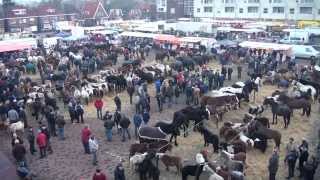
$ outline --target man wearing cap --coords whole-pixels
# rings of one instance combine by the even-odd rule
[[[275,180],[276,178],[276,174],[278,170],[279,164],[279,158],[278,149],[276,148],[274,148],[273,153],[269,160],[268,171],[269,169],[269,180]]]

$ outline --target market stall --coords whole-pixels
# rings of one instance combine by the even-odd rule
[[[159,44],[163,43],[167,43],[176,45],[179,44],[180,40],[179,42],[179,38],[178,38],[173,35],[158,34],[160,35],[156,35],[154,38],[154,41]]]
[[[179,38],[180,46],[182,47],[195,48],[199,48],[200,45],[204,46],[208,48],[212,47],[213,44],[217,42],[215,39],[211,38],[195,37],[181,37],[183,38]]]

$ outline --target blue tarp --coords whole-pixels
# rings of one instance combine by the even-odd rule
[[[62,32],[60,32],[54,36],[59,37],[65,38],[71,36],[71,34],[66,32],[60,31]]]
[[[64,41],[74,41],[84,39],[88,37],[84,35],[81,36],[71,36],[63,38]]]

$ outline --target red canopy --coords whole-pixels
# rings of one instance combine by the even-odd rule
[[[16,51],[19,50],[29,49],[33,48],[31,46],[31,44],[21,43],[20,44],[18,43],[16,44],[9,44],[11,45],[5,44],[0,44],[0,52]]]
[[[167,42],[173,44],[179,44],[179,38],[178,38],[173,35],[169,35],[161,34],[162,35],[158,35],[154,37],[154,40],[160,42],[160,43]]]

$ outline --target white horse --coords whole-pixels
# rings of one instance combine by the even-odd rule
[[[129,165],[131,169],[134,169],[135,166],[143,161],[147,155],[147,153],[142,153],[144,154],[136,154],[130,157],[129,161]]]
[[[11,124],[8,122],[5,123],[8,125],[11,135],[12,134],[19,132],[23,133],[24,131],[24,123],[21,121],[19,121],[15,123],[11,123]]]
[[[309,92],[307,91],[311,91],[311,97],[314,103],[317,95],[317,91],[313,86],[309,85],[305,85],[297,81],[293,80],[292,83],[292,85],[297,87],[300,91],[307,93]]]

